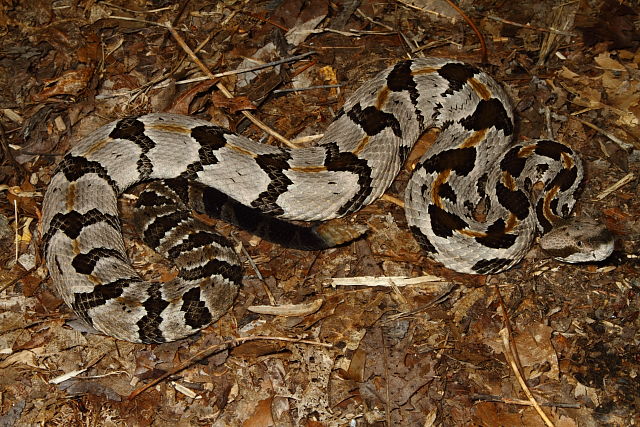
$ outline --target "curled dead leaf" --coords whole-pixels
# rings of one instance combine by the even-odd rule
[[[39,94],[34,95],[34,100],[39,101],[43,101],[51,97],[58,95],[76,95],[83,91],[87,86],[93,74],[94,69],[90,67],[84,67],[73,70],[68,70],[59,77],[52,79],[45,80],[45,86]]]

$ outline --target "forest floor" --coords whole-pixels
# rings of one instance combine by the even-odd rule
[[[625,426],[640,424],[640,197],[640,35],[637,3],[599,0],[522,2],[460,1],[459,6],[485,36],[487,59],[473,30],[445,0],[278,1],[42,0],[26,2],[0,2],[0,125],[2,145],[0,220],[2,259],[0,294],[0,425],[151,425],[336,426],[340,425]],[[563,264],[545,256],[536,245],[517,267],[497,275],[475,276],[453,273],[422,254],[408,227],[401,207],[384,198],[348,218],[369,228],[367,237],[344,247],[318,252],[287,250],[220,222],[215,228],[243,246],[244,284],[231,311],[196,336],[162,345],[133,344],[90,332],[70,311],[53,288],[42,259],[39,223],[42,196],[60,157],[82,137],[103,124],[122,117],[154,111],[170,111],[204,118],[266,143],[279,144],[240,114],[246,109],[289,139],[321,133],[350,93],[376,73],[399,60],[422,56],[447,57],[467,61],[489,72],[508,90],[517,116],[518,139],[552,137],[573,147],[583,158],[588,180],[575,212],[601,220],[616,236],[616,252],[604,263],[580,265]],[[145,278],[170,278],[172,270],[136,239],[126,220],[129,197],[121,201],[127,249]],[[169,32],[168,22],[213,73],[230,72],[216,80],[209,79]],[[234,71],[311,52],[308,56],[250,73]],[[386,193],[401,200],[409,173],[403,171]],[[215,86],[222,82],[236,97],[227,100]],[[256,314],[253,307],[270,304],[272,314]],[[304,91],[273,92],[293,88],[312,88]]]

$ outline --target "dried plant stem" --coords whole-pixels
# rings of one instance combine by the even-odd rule
[[[483,35],[472,20],[465,14],[463,10],[452,1],[450,0],[446,0],[449,5],[457,11],[459,15],[463,18],[475,33],[480,43],[481,47],[481,59],[482,63],[487,63],[488,57],[486,43]]]
[[[496,284],[495,289],[498,297],[499,305],[501,308],[505,326],[499,333],[502,338],[505,356],[513,372],[517,379],[520,386],[526,395],[531,404],[548,427],[554,427],[553,423],[544,412],[528,387],[521,373],[521,369],[522,369],[517,352],[517,348],[514,341],[512,340],[511,325],[507,315],[506,306],[497,285]]]

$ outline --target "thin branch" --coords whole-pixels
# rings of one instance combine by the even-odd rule
[[[551,33],[559,35],[572,36],[576,36],[576,34],[569,32],[564,31],[551,28],[536,27],[529,24],[522,24],[495,16],[487,15],[486,18],[490,19],[510,25],[532,30],[536,31],[545,32]]]
[[[508,398],[494,395],[477,394],[469,396],[470,399],[479,401],[498,402],[507,404],[511,404],[525,406],[532,406],[532,403],[528,400]],[[542,406],[548,407],[569,408],[578,409],[583,406],[579,404],[570,403],[550,402],[545,402],[539,404]]]
[[[482,63],[487,63],[487,56],[488,58],[486,43],[483,35],[472,20],[465,14],[463,10],[459,7],[451,0],[446,0],[449,5],[456,10],[472,29],[478,38],[481,46],[481,59]]]
[[[521,372],[521,366],[517,352],[517,348],[512,338],[511,326],[506,309],[506,306],[497,285],[495,287],[504,322],[506,326],[498,333],[502,336],[505,357],[509,363],[512,370],[517,379],[520,386],[526,395],[531,404],[548,427],[554,427],[553,423],[544,412],[528,387]]]

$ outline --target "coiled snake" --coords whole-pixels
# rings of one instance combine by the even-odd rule
[[[220,217],[278,242],[305,249],[320,249],[349,241],[360,234],[360,229],[297,226],[283,220],[321,221],[347,215],[378,199],[393,181],[416,140],[427,128],[438,127],[441,131],[435,143],[419,161],[406,189],[405,207],[408,224],[425,252],[451,269],[466,273],[483,274],[501,272],[519,262],[531,245],[537,231],[550,235],[547,251],[570,262],[605,259],[612,251],[612,242],[605,229],[587,222],[568,228],[564,224],[549,233],[552,227],[570,214],[583,176],[582,163],[570,147],[554,141],[541,140],[512,144],[513,116],[508,98],[494,80],[475,67],[454,60],[430,58],[399,62],[365,83],[347,101],[317,146],[297,149],[282,148],[258,143],[201,120],[172,114],[154,114],[114,121],[81,140],[60,162],[43,201],[43,240],[47,265],[58,292],[77,315],[107,335],[134,342],[162,342],[184,338],[218,319],[231,306],[242,280],[242,263],[229,242],[190,215],[191,209]],[[139,196],[139,222],[145,243],[175,262],[179,276],[167,283],[144,282],[133,269],[124,250],[116,197],[135,183],[160,179]],[[570,234],[576,231],[583,236],[577,240]],[[537,191],[535,183],[543,183],[543,191]]]

